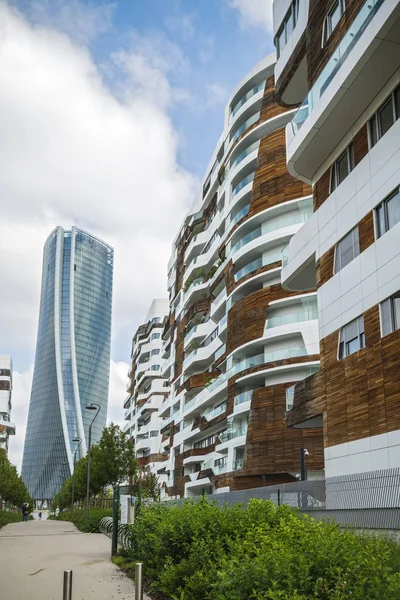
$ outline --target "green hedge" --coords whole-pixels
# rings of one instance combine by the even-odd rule
[[[0,510],[0,528],[7,524],[12,523],[18,522],[22,521],[22,512],[17,513]]]
[[[348,531],[341,531],[336,524],[327,522],[321,523],[302,515],[286,506],[277,507],[269,501],[252,500],[246,510],[240,506],[220,508],[205,499],[195,502],[189,501],[180,506],[173,504],[156,504],[144,509],[131,530],[130,549],[125,555],[128,561],[142,561],[151,589],[176,600],[288,600],[330,599],[377,600],[400,598],[400,549],[396,541],[387,535],[359,534]]]
[[[82,532],[99,533],[99,522],[105,517],[112,516],[112,509],[90,508],[88,521],[86,524],[85,513],[85,509],[78,509],[71,511],[64,511],[60,513],[59,520],[71,522]],[[54,520],[56,516],[52,515],[49,518]]]

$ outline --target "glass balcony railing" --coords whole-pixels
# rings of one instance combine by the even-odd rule
[[[237,157],[233,162],[231,166],[231,169],[233,169],[239,164],[248,156],[256,150],[257,150],[260,142],[261,141],[257,140],[254,142],[238,155]]]
[[[281,251],[275,251],[277,252],[272,252],[262,258],[257,259],[249,263],[239,270],[237,272],[234,276],[235,283],[243,277],[248,274],[253,272],[264,266],[268,266],[268,265],[281,260]]]
[[[234,402],[234,406],[237,406],[246,402],[250,402],[252,400],[253,390],[250,390],[243,392],[235,396]]]
[[[243,133],[252,125],[258,121],[260,117],[260,111],[256,113],[240,126],[235,132],[231,138],[231,142],[233,142],[237,140],[240,136]]]
[[[250,206],[251,205],[247,204],[231,219],[230,224],[232,226],[239,222],[242,218],[248,214]]]
[[[231,117],[233,117],[242,106],[252,97],[256,94],[263,90],[264,90],[266,81],[264,79],[263,81],[256,85],[243,96],[240,99],[235,105],[232,109],[231,113]]]
[[[318,311],[316,307],[315,308],[303,311],[300,311],[280,316],[272,317],[267,319],[267,329],[285,325],[293,323],[302,322],[311,320],[318,319]]]
[[[263,258],[259,258],[255,260],[246,265],[237,272],[234,276],[234,278],[235,282],[239,281],[241,278],[250,273],[257,270],[263,266],[262,259]]]
[[[226,344],[223,344],[215,353],[215,360],[217,360],[225,353],[226,349]]]
[[[366,0],[350,27],[342,39],[323,70],[314,84],[293,118],[292,123],[293,134],[296,134],[302,126],[313,109],[326,90],[333,79],[350,54],[365,30],[385,0]]]
[[[211,410],[205,411],[204,415],[203,416],[208,420],[206,421],[210,421],[213,419],[226,411],[227,404],[225,403],[224,403]]]
[[[220,438],[221,443],[224,443],[231,440],[241,436],[243,436],[247,434],[247,424],[246,426],[236,427],[235,427],[224,432],[219,435],[219,440]]]
[[[252,172],[239,182],[232,191],[231,195],[231,199],[235,196],[247,185],[253,181],[255,172]]]
[[[313,213],[312,205],[308,209],[294,214],[292,214],[275,219],[263,225],[263,235],[273,231],[287,227],[294,224],[303,223],[307,221]]]
[[[219,330],[220,330],[224,327],[227,322],[228,318],[228,314],[226,313],[221,319],[219,322]]]
[[[261,225],[255,229],[247,234],[242,238],[233,246],[231,250],[231,254],[233,254],[239,250],[241,248],[262,235]]]

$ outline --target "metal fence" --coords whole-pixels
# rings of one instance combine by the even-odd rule
[[[392,468],[383,470],[339,476],[325,479],[302,481],[239,491],[217,493],[208,495],[209,499],[214,501],[220,506],[228,505],[232,506],[241,502],[245,507],[250,500],[256,498],[264,500],[270,500],[276,504],[284,504],[301,510],[317,519],[333,519],[341,525],[363,528],[392,529],[400,529],[400,468]]]

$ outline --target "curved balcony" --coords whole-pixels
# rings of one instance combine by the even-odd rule
[[[260,116],[260,110],[259,110],[245,121],[245,122],[236,129],[235,128],[234,133],[231,132],[230,142],[233,143],[250,127],[255,124],[259,120]]]
[[[185,352],[192,342],[200,342],[204,340],[211,332],[215,328],[215,324],[210,320],[208,321],[194,326],[190,330],[186,335],[184,339],[184,346]]]
[[[400,5],[390,0],[366,0],[298,110],[292,121],[286,128],[288,170],[292,175],[307,182],[311,182],[316,172],[337,146],[400,66],[400,53],[397,48],[400,37]],[[397,46],[392,46],[396,39]]]
[[[194,368],[199,369],[204,368],[209,365],[211,361],[214,357],[215,352],[221,344],[221,342],[217,336],[213,341],[204,347],[197,348],[192,351],[184,360],[183,365],[183,369],[185,373],[190,369]]]
[[[238,211],[233,217],[231,215],[229,226],[232,227],[248,214],[250,208],[250,204],[246,204],[243,208]]]
[[[241,180],[238,184],[233,187],[231,194],[231,200],[244,188],[250,184],[252,184],[254,179],[255,174],[254,170]]]
[[[232,119],[243,106],[252,98],[257,94],[264,91],[266,80],[262,79],[260,82],[255,85],[249,90],[237,101],[235,103],[231,110],[230,118]]]
[[[260,143],[260,140],[256,140],[238,154],[235,159],[231,161],[230,166],[230,171],[232,171],[248,157],[253,154],[258,155],[258,151]]]

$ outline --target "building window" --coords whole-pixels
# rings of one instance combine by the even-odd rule
[[[279,29],[275,38],[275,42],[277,53],[277,57],[279,58],[291,35],[297,23],[298,18],[299,6],[299,0],[293,0],[289,10],[286,14],[281,26]]]
[[[395,225],[400,222],[400,188],[397,188],[394,192],[379,205],[376,209],[377,235],[380,237]]]
[[[352,354],[365,347],[364,323],[363,316],[361,316],[352,321],[345,326],[341,328],[339,342],[339,360],[340,360]]]
[[[330,187],[330,191],[331,193],[338,187],[354,168],[354,148],[352,142],[333,164],[331,168]]]
[[[325,45],[332,34],[338,23],[344,13],[345,9],[345,4],[344,0],[335,0],[332,5],[328,13],[325,18],[323,26],[323,41],[322,46],[326,46]]]
[[[150,431],[150,438],[154,437],[158,437],[159,433],[158,429],[157,431]]]
[[[385,336],[394,331],[400,329],[400,294],[399,292],[381,303],[380,307],[381,325],[382,336]]]
[[[160,369],[160,365],[152,365],[151,367],[151,371],[159,371]]]
[[[357,226],[352,230],[338,243],[336,247],[335,258],[335,267],[334,272],[337,273],[348,264],[357,256],[360,255],[358,226]]]
[[[159,333],[153,333],[151,336],[151,341],[156,339],[160,339],[161,334]]]
[[[380,107],[369,121],[370,143],[372,148],[400,117],[400,86],[398,86],[390,95]]]
[[[155,349],[151,351],[151,356],[159,355],[160,353],[160,349]]]

